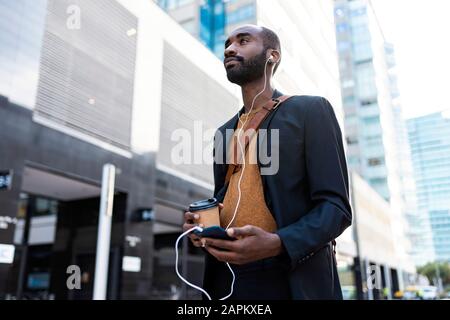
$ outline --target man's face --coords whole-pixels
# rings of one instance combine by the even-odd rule
[[[264,47],[262,36],[260,36],[262,30],[255,26],[245,26],[235,30],[225,42],[224,65],[227,73],[227,77],[229,81],[238,85],[242,85],[258,79],[264,76],[264,70],[266,62],[266,51]]]

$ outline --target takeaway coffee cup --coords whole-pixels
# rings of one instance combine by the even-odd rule
[[[202,200],[192,203],[189,207],[189,212],[195,213],[199,215],[198,224],[202,224],[205,228],[213,226],[220,226],[219,205],[219,201],[215,198],[209,198],[211,199]]]

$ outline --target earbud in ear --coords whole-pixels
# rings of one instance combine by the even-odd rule
[[[271,56],[268,61],[270,61],[268,62],[272,64],[274,61],[273,56]]]

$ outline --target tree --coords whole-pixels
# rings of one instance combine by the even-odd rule
[[[439,271],[440,277],[444,286],[449,285],[450,285],[450,264],[445,262],[441,263],[435,262],[431,263],[429,263],[417,269],[418,273],[422,274],[422,275],[426,276],[431,283],[434,283],[438,273]]]

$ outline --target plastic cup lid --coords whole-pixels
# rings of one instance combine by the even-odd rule
[[[218,200],[215,198],[211,198],[203,200],[202,200],[192,203],[189,207],[189,211],[191,212],[203,210],[218,206]]]

